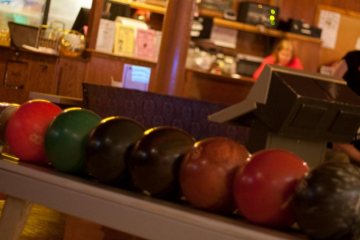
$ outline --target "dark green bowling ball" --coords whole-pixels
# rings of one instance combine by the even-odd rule
[[[80,108],[70,108],[65,110],[55,118],[53,122],[50,124],[45,136],[45,149],[48,159],[57,170],[69,173],[85,173],[85,150],[87,137],[91,130],[97,126],[101,120],[101,117],[95,113],[89,110]]]
[[[195,140],[190,134],[179,128],[163,126],[150,129],[146,131],[143,137],[136,142],[131,152],[131,156],[128,163],[132,186],[148,195],[161,198],[172,199],[174,200],[179,197],[180,192],[179,183],[179,168],[183,157],[192,147],[195,141]]]
[[[86,166],[88,174],[92,176],[100,182],[111,184],[121,184],[126,181],[125,176],[126,165],[125,161],[128,150],[137,140],[143,136],[145,129],[141,124],[129,118],[123,117],[116,116],[103,119],[97,127],[92,130],[87,141],[86,154]]]

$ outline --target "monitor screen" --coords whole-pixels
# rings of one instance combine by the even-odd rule
[[[90,9],[81,7],[79,11],[77,16],[72,27],[72,30],[75,30],[85,35],[86,35],[87,31],[88,21],[89,21]]]
[[[150,79],[151,72],[151,68],[147,67],[128,64],[124,64],[123,76],[122,80],[123,84],[122,87],[130,89],[135,89],[143,91],[147,91]]]

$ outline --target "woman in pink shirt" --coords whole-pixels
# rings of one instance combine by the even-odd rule
[[[286,39],[282,39],[276,46],[272,54],[264,58],[261,64],[258,68],[253,74],[253,77],[256,81],[266,64],[274,64],[287,67],[298,69],[303,69],[303,66],[299,58],[295,56],[293,43],[290,40]]]

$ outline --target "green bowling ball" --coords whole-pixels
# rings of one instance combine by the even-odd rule
[[[54,119],[54,121],[50,124],[45,136],[45,149],[48,159],[55,169],[64,172],[74,174],[85,174],[85,157],[86,139],[91,130],[97,126],[101,120],[101,117],[95,113],[89,110],[81,108],[69,108],[66,109]]]

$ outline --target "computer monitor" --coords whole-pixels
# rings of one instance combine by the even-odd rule
[[[237,124],[246,124],[251,126],[250,136],[247,145],[252,152],[266,148],[285,148],[297,153],[314,166],[322,160],[327,142],[350,142],[355,135],[360,125],[360,97],[348,87],[344,81],[328,76],[272,65],[268,65],[253,86],[245,100],[222,110],[209,116],[209,120],[222,123],[229,122]]]
[[[22,24],[10,21],[9,20],[8,24],[11,42],[11,45],[17,48],[18,48],[22,49],[24,45],[34,47],[36,47],[36,44],[38,32],[38,27]]]
[[[88,22],[89,22],[90,9],[81,7],[79,11],[77,16],[73,24],[72,29],[73,30],[75,30],[85,35],[86,35],[87,31]]]

